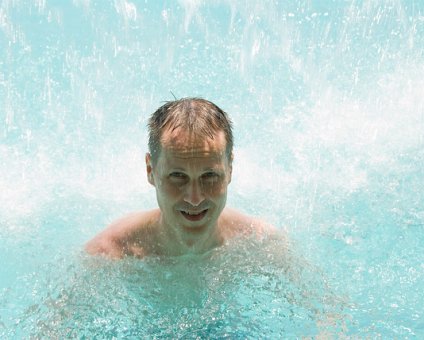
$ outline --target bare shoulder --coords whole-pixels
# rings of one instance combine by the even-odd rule
[[[148,251],[146,245],[151,244],[150,240],[155,237],[155,231],[160,215],[159,209],[143,212],[136,212],[128,215],[114,222],[98,234],[86,244],[85,249],[89,254],[96,255],[103,255],[112,258],[121,258],[127,255],[132,255],[138,257],[144,257]]]
[[[251,235],[253,234],[259,237],[275,234],[280,234],[281,232],[276,228],[272,225],[261,219],[247,215],[243,214],[236,210],[229,208],[225,208],[221,216],[221,228],[222,232],[225,236],[225,238],[229,238],[244,235]]]

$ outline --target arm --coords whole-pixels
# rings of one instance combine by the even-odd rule
[[[85,246],[86,252],[92,255],[102,255],[114,259],[122,258],[127,255],[135,256],[140,258],[145,256],[146,250],[144,243],[148,242],[155,219],[158,214],[158,210],[155,210],[147,212],[140,212],[131,214],[120,219],[114,222],[88,242]]]

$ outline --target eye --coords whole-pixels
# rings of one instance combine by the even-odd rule
[[[186,180],[188,176],[185,174],[181,172],[173,172],[169,174],[169,178],[172,180],[177,181],[184,181]]]
[[[209,171],[207,172],[202,175],[202,179],[209,181],[214,181],[218,179],[219,178],[219,174],[215,172],[211,171]]]

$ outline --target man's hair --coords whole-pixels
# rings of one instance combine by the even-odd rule
[[[223,131],[226,139],[226,153],[230,160],[232,152],[233,144],[232,123],[227,114],[215,104],[207,100],[200,98],[183,98],[181,99],[167,102],[155,111],[150,118],[148,123],[149,135],[149,149],[153,163],[156,163],[161,149],[161,142],[162,134],[165,129],[169,129],[172,131],[178,128],[181,128],[200,137],[213,139],[218,131]]]

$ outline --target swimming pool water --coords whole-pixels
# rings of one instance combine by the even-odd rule
[[[424,2],[420,1],[227,1],[111,1],[75,0],[67,2],[3,0],[0,5],[0,185],[0,338],[93,338],[185,337],[190,338],[267,338],[323,335],[394,338],[418,338],[424,335],[424,68]],[[288,232],[293,243],[288,253],[278,240],[234,241],[205,255],[112,262],[87,257],[81,250],[84,243],[113,220],[130,211],[156,207],[154,191],[146,182],[143,161],[147,146],[146,118],[164,101],[174,97],[200,96],[213,101],[229,113],[235,124],[235,164],[227,204],[250,214],[260,216]]]

